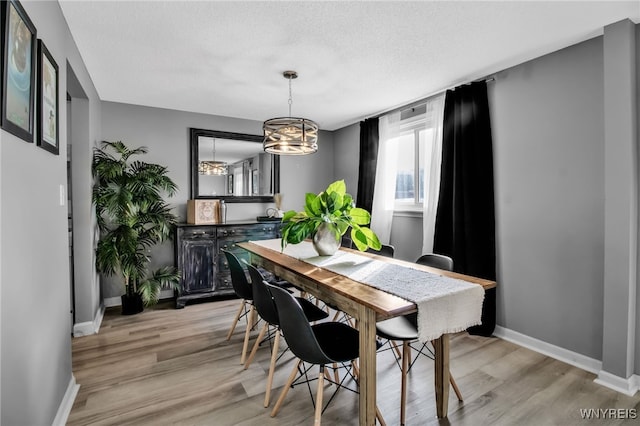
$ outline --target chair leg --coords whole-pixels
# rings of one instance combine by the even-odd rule
[[[394,341],[390,341],[390,343],[396,353],[396,357],[397,359],[401,359],[402,357],[402,355],[400,351],[396,342]]]
[[[245,306],[245,299],[241,300],[240,306],[235,317],[233,321],[230,329],[226,338],[227,342],[231,337],[233,333]]]
[[[401,403],[400,424],[405,425],[406,397],[407,372],[409,363],[410,355],[410,349],[408,341],[403,341],[402,362],[401,385]]]
[[[269,372],[268,377],[265,396],[264,405],[265,408],[269,406],[270,402],[270,398],[271,390],[273,383],[273,379],[276,361],[278,353],[280,334],[279,330],[277,330],[276,333],[273,346]]]
[[[376,406],[376,417],[380,425],[381,426],[386,426],[386,423],[377,405]]]
[[[449,376],[450,378],[450,383],[457,397],[460,402],[463,402],[463,398],[461,393],[453,377],[450,372]]]
[[[256,354],[258,348],[262,340],[268,329],[268,327],[269,323],[265,322],[259,333],[259,334],[254,344],[251,352],[249,356],[244,365],[244,370],[248,369],[252,362]]]
[[[283,388],[277,401],[270,415],[272,417],[276,416],[289,390],[295,379],[298,372],[299,367],[303,360],[298,360],[298,361],[292,370],[287,382]]]
[[[244,364],[246,359],[246,355],[248,347],[250,332],[253,327],[254,311],[256,310],[252,304],[251,306],[247,323],[241,358],[241,364]]]
[[[320,371],[318,375],[317,393],[316,398],[315,409],[314,422],[314,426],[321,426],[321,419],[323,399],[323,393],[324,371],[324,367],[322,364],[320,367]]]

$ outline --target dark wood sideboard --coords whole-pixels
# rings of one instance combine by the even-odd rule
[[[237,247],[236,243],[253,240],[279,238],[281,225],[279,221],[269,222],[242,221],[244,222],[228,222],[224,224],[203,225],[181,224],[177,225],[175,239],[175,264],[181,274],[181,293],[176,295],[176,308],[183,308],[188,301],[216,296],[225,296],[234,294],[227,260],[221,250],[227,250],[235,253],[238,257],[248,259],[248,253]]]

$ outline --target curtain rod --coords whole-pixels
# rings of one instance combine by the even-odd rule
[[[365,116],[365,119],[374,118],[378,118],[384,115],[395,112],[405,110],[410,108],[414,108],[423,104],[429,99],[454,88],[468,84],[484,81],[485,82],[494,82],[497,78],[495,74],[480,78],[467,83],[459,83],[445,88],[431,94],[427,96],[403,105],[391,108],[370,116]]]

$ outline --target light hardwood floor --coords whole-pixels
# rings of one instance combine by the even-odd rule
[[[264,390],[270,357],[268,345],[259,350],[256,359],[248,370],[243,370],[240,359],[244,330],[240,324],[229,342],[225,338],[238,304],[238,299],[190,305],[178,311],[166,302],[135,316],[121,316],[118,309],[108,309],[98,334],[73,339],[73,372],[80,389],[68,420],[68,425],[296,425],[313,423],[313,407],[309,392],[303,384],[291,389],[278,417],[270,418],[270,409],[263,408]],[[464,396],[464,403],[459,403],[451,391],[448,420],[436,420],[433,390],[433,362],[425,358],[419,360],[409,374],[407,413],[407,425],[595,425],[640,424],[640,418],[623,420],[582,420],[579,409],[635,409],[640,417],[640,396],[629,397],[592,383],[595,375],[497,338],[486,338],[460,333],[451,338],[451,370]],[[378,357],[378,405],[389,426],[399,423],[400,373],[390,352],[383,352]],[[322,416],[324,425],[358,425],[357,395],[341,390]],[[292,355],[288,351],[277,364],[271,408],[293,365]],[[328,384],[325,388],[325,402],[334,388]]]

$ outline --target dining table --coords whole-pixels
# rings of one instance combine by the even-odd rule
[[[448,415],[449,381],[449,337],[451,333],[461,331],[460,324],[455,324],[457,313],[448,311],[456,309],[458,290],[447,291],[447,286],[466,285],[467,289],[483,291],[497,286],[495,281],[480,278],[365,252],[341,247],[337,256],[318,256],[313,250],[311,242],[307,240],[295,245],[290,244],[282,248],[280,239],[236,243],[238,247],[248,251],[252,263],[269,271],[281,279],[288,281],[303,291],[348,314],[356,320],[359,333],[359,360],[360,364],[359,387],[359,425],[374,425],[376,421],[376,322],[416,312],[426,318],[436,319],[436,329],[431,328],[427,338],[434,345],[434,387],[437,418],[444,418]],[[381,288],[368,282],[363,276],[380,275],[400,289],[403,282],[428,277],[423,287],[428,287],[432,282],[439,290],[425,305],[398,295],[394,288]],[[478,312],[475,323],[479,323],[482,300],[475,298],[472,310]],[[463,313],[469,310],[468,306],[458,306]],[[389,271],[388,275],[380,274],[381,270]],[[447,307],[442,311],[435,309],[440,306]],[[437,310],[437,317],[428,316]],[[374,268],[377,272],[365,272]]]

